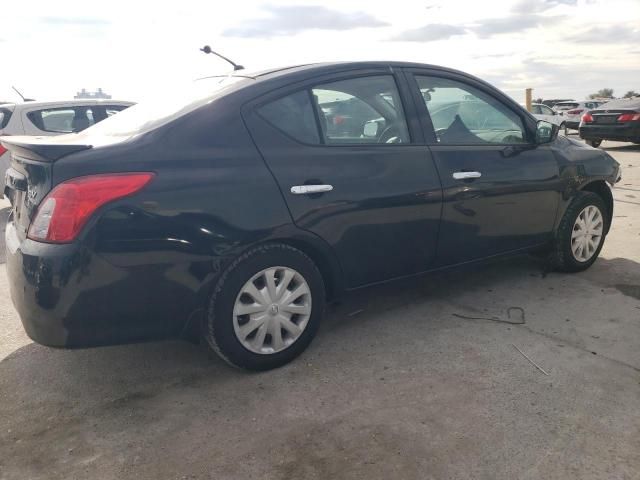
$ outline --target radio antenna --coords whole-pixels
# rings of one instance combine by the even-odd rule
[[[200,50],[206,54],[213,54],[226,61],[232,65],[234,69],[234,71],[238,71],[244,69],[244,67],[233,62],[233,61],[217,52],[213,51],[209,45],[205,45],[205,46],[200,49]]]

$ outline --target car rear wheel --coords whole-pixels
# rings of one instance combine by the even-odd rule
[[[301,251],[285,244],[270,244],[253,249],[240,257],[228,268],[219,281],[210,302],[204,334],[208,344],[223,359],[234,366],[251,370],[267,370],[284,365],[302,353],[314,337],[323,313],[325,297],[325,290],[321,274],[311,259]]]
[[[597,148],[601,145],[602,141],[602,139],[589,139],[591,140],[586,140],[586,143],[591,146],[595,148]]]
[[[601,197],[591,192],[579,192],[565,212],[557,232],[552,257],[553,267],[557,270],[567,272],[575,272],[582,271],[590,267],[596,260],[603,246],[606,235],[608,224],[607,209]]]

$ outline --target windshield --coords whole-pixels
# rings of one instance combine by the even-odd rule
[[[183,88],[178,90],[173,94],[142,102],[106,119],[92,127],[85,130],[82,134],[92,135],[117,136],[131,136],[152,130],[192,111],[214,99],[219,97],[237,83],[249,81],[246,77],[226,76],[206,78],[189,83]]]

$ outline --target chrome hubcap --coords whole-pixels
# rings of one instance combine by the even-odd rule
[[[236,336],[242,345],[251,352],[262,354],[272,354],[284,350],[295,342],[303,332],[307,325],[311,314],[312,301],[310,289],[304,277],[295,270],[287,267],[270,267],[254,275],[242,288],[235,301],[233,313],[233,323]]]
[[[602,241],[603,229],[604,226],[603,217],[599,209],[593,205],[589,205],[582,210],[574,223],[571,240],[571,247],[572,253],[575,259],[580,262],[585,262],[591,259]]]

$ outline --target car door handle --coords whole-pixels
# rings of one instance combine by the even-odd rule
[[[454,179],[459,180],[470,179],[479,178],[481,177],[481,173],[477,171],[461,171],[459,172],[454,172],[452,176],[453,176]]]
[[[306,185],[292,186],[290,190],[292,194],[300,195],[309,194],[314,194],[328,192],[333,190],[333,185],[322,184],[324,185]]]

